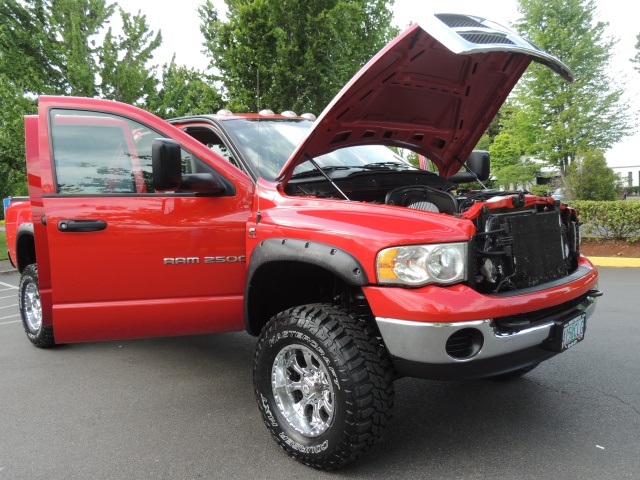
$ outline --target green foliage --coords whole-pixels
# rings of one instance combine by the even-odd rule
[[[224,106],[222,97],[214,85],[215,78],[193,69],[177,65],[174,58],[171,63],[163,65],[162,74],[162,87],[158,93],[149,99],[148,104],[150,111],[163,118],[177,117],[192,114],[201,114],[215,112]]]
[[[120,9],[120,13],[123,25],[123,34],[114,36],[110,27],[102,45],[98,50],[98,56],[101,65],[100,70],[101,83],[100,87],[103,97],[114,100],[131,104],[137,103],[142,99],[155,94],[155,89],[158,83],[156,76],[156,66],[148,68],[148,64],[153,57],[153,51],[161,45],[162,41],[161,31],[154,38],[154,32],[149,29],[146,18],[140,11],[134,16]]]
[[[234,111],[255,111],[259,108],[269,108],[275,111],[292,109],[299,113],[309,111],[319,113],[356,71],[397,33],[391,25],[392,13],[387,0],[323,0],[309,1],[287,0],[226,0],[228,21],[221,20],[211,0],[198,8],[201,19],[201,31],[205,38],[206,53],[211,59],[211,66],[217,69],[224,79],[230,109]]]
[[[42,94],[96,96],[101,93],[106,97],[134,103],[156,92],[155,68],[146,66],[161,41],[160,33],[153,39],[153,32],[149,32],[145,17],[140,15],[132,16],[121,11],[124,34],[114,37],[109,29],[104,45],[96,46],[96,38],[114,12],[115,4],[102,0],[0,0],[0,105],[0,197],[26,194],[23,115],[36,113],[36,97]],[[103,83],[98,84],[98,73]]]
[[[24,115],[36,113],[35,101],[22,96],[21,91],[8,77],[0,73],[0,116],[0,198],[22,195],[26,194],[26,176],[24,158],[25,147],[24,142]]]
[[[619,189],[619,178],[612,169],[607,166],[606,161],[602,151],[597,150],[589,152],[579,157],[569,168],[567,176],[565,178],[565,183],[569,198],[576,200],[613,200],[617,198],[617,192]]]
[[[503,131],[496,136],[489,149],[491,160],[492,170],[497,171],[509,166],[514,166],[520,164],[523,151],[519,138],[507,131]]]
[[[579,212],[579,218],[582,224],[581,233],[584,236],[593,236],[619,240],[636,241],[640,236],[640,202],[616,201],[575,201],[570,204]]]
[[[564,173],[581,151],[606,150],[632,131],[634,118],[627,113],[628,107],[621,100],[624,91],[608,73],[608,65],[616,42],[604,35],[606,23],[594,21],[596,7],[593,0],[517,0],[522,17],[516,25],[519,31],[541,48],[554,54],[573,70],[576,81],[570,84],[547,68],[539,65],[534,65],[514,94],[513,102],[519,109],[510,121],[510,128],[512,133],[522,139],[527,155],[540,159],[558,168]]]
[[[474,149],[477,150],[482,150],[489,151],[492,144],[493,144],[496,137],[502,130],[502,118],[506,109],[501,109],[494,117],[487,128],[483,135],[478,142]]]
[[[98,70],[96,62],[93,37],[98,34],[103,25],[112,14],[115,8],[115,4],[107,4],[105,0],[50,0],[50,22],[47,40],[53,43],[59,54],[59,61],[58,66],[62,74],[63,86],[66,82],[64,93],[79,96],[95,96],[97,92],[95,77]],[[45,2],[35,1],[36,4]]]
[[[535,195],[540,196],[549,196],[551,192],[550,191],[550,185],[539,185],[535,184],[537,185],[531,185],[528,189],[529,192]]]
[[[7,250],[8,248],[6,242],[6,232],[4,231],[0,231],[0,260],[5,260],[9,257],[7,255]],[[2,223],[4,222],[3,220]]]
[[[523,162],[505,166],[494,172],[493,174],[496,178],[495,185],[504,187],[508,189],[514,187],[527,185],[533,182],[540,171],[540,165],[532,162],[524,161]]]
[[[85,96],[97,95],[95,76],[98,70],[95,55],[94,38],[114,11],[115,4],[107,4],[105,0],[3,0],[0,4],[0,17],[3,21],[0,31],[0,70],[12,79],[16,86],[25,92],[36,94],[61,94]]]

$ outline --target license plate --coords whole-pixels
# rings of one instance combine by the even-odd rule
[[[558,352],[562,352],[574,346],[584,339],[586,327],[586,314],[583,313],[566,321],[558,321],[556,322],[554,334],[552,338],[548,340],[543,344],[546,349]]]
[[[561,339],[559,351],[562,352],[572,347],[584,339],[584,336],[586,328],[586,314],[581,314],[581,315],[570,320],[562,324]]]

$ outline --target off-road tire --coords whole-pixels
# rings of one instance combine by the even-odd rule
[[[27,337],[32,344],[40,348],[47,348],[55,346],[53,326],[42,326],[42,311],[40,303],[40,294],[38,276],[38,268],[36,264],[31,264],[26,266],[22,273],[19,284],[19,308],[23,324]],[[39,324],[34,325],[34,319],[38,314],[40,319]]]
[[[274,316],[263,329],[256,348],[253,371],[256,399],[264,421],[276,442],[292,457],[309,466],[320,469],[330,470],[346,465],[362,455],[380,440],[391,419],[394,401],[393,368],[376,330],[344,309],[330,304],[311,304],[290,309]],[[303,358],[314,358],[314,372],[326,372],[324,387],[313,387],[333,392],[328,396],[332,418],[327,421],[325,411],[323,429],[306,434],[286,417],[302,404],[302,388],[287,396],[282,389],[278,398],[274,390],[276,372],[284,372],[278,361],[288,352],[299,357],[290,360],[298,369],[309,370],[310,365]],[[288,367],[285,371],[296,379],[303,378]],[[283,397],[288,397],[289,409],[283,407]],[[304,415],[298,415],[304,424]]]

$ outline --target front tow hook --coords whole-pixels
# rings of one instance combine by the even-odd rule
[[[587,292],[587,296],[590,297],[595,298],[603,296],[603,292],[597,289],[592,289]]]

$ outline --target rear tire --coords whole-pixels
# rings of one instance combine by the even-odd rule
[[[294,308],[281,313],[271,319],[261,333],[254,358],[254,383],[256,398],[264,421],[275,440],[285,452],[299,461],[314,468],[329,470],[346,465],[362,455],[380,440],[391,418],[394,400],[393,369],[385,349],[373,328],[336,306],[327,304],[314,304]]]
[[[19,308],[23,324],[27,337],[34,346],[41,348],[48,348],[54,346],[55,344],[52,326],[42,326],[42,310],[38,278],[38,269],[36,264],[31,264],[26,266],[22,273],[19,285]]]

